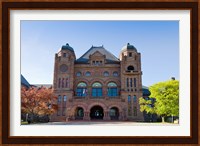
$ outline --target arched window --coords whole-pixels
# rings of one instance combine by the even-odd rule
[[[135,68],[131,65],[127,67],[128,72],[129,71],[133,71],[134,69]]]
[[[88,70],[85,74],[85,76],[91,76],[91,74]]]
[[[76,96],[83,97],[87,95],[87,84],[83,82],[80,82],[77,86],[76,92]]]
[[[108,83],[107,87],[108,85],[108,90],[106,91],[108,91],[107,95],[111,97],[116,96],[118,96],[117,85],[116,83],[112,82]]]
[[[95,97],[101,97],[102,95],[102,84],[98,82],[96,82],[92,84],[92,96]]]
[[[78,120],[82,120],[84,116],[84,109],[81,107],[77,107],[75,113],[75,119]]]
[[[81,72],[77,72],[76,75],[76,76],[80,77],[78,76],[81,76]]]
[[[109,76],[109,72],[107,71],[105,71],[104,74],[104,76]]]
[[[114,71],[116,72],[113,72],[113,76],[116,77],[118,76],[118,72]]]

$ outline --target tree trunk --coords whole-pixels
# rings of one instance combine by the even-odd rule
[[[165,122],[164,115],[162,118],[162,123],[164,123]]]

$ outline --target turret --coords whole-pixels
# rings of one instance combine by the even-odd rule
[[[76,59],[74,51],[72,47],[67,43],[67,44],[62,46],[60,50],[55,55],[54,75],[54,90],[67,90],[65,91],[73,90],[73,84],[74,66],[74,62]]]
[[[120,54],[121,68],[121,92],[122,98],[127,102],[128,108],[127,112],[128,118],[129,119],[135,119],[142,120],[143,117],[142,114],[139,109],[140,109],[139,102],[139,98],[142,97],[142,81],[141,74],[142,76],[141,67],[141,58],[140,60],[141,55],[140,54],[134,46],[128,43],[128,44],[123,47]]]

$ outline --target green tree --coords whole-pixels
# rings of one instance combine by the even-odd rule
[[[155,113],[161,116],[162,118],[163,123],[164,121],[164,117],[169,116],[178,116],[179,114],[179,81],[175,80],[168,80],[170,81],[160,82],[155,84],[149,87],[149,89],[151,93],[150,98],[155,98],[156,100],[153,107],[149,106],[149,105],[153,104],[151,102],[151,100],[146,100],[142,98],[140,98],[140,109],[142,112],[145,111],[148,113]]]

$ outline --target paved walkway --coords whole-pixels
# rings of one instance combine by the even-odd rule
[[[149,126],[163,126],[161,125],[165,126],[170,125],[168,126],[176,125],[174,126],[178,125],[177,126],[180,124],[164,123],[155,123],[143,122],[139,122],[123,121],[70,121],[68,122],[52,122],[46,123],[32,124],[29,125],[83,125],[90,126],[88,125],[95,126],[103,126],[101,125],[106,126],[146,126],[144,125]]]

